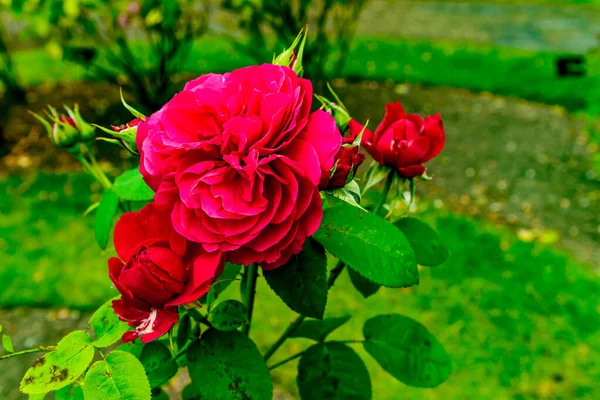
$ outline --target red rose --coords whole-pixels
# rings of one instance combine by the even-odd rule
[[[335,170],[325,188],[325,190],[332,190],[344,187],[347,182],[349,177],[353,177],[366,157],[364,153],[359,152],[359,146],[352,146],[352,144],[356,139],[361,131],[351,131],[349,136],[343,138],[343,144],[335,158]]]
[[[109,276],[122,296],[119,300],[113,301],[113,307],[119,318],[137,329],[123,334],[123,340],[127,342],[140,336],[143,343],[154,340],[166,333],[178,320],[177,306],[195,301],[208,291],[212,282],[224,268],[220,252],[207,253],[195,245],[191,245],[171,227],[169,211],[150,203],[139,212],[124,213],[116,225],[114,235],[115,248],[119,257],[109,259]]]
[[[374,133],[365,128],[362,140],[362,144],[372,157],[380,164],[396,168],[402,177],[409,178],[423,175],[427,169],[422,165],[437,156],[444,147],[445,137],[442,121],[440,115],[428,116],[423,119],[418,114],[405,114],[400,102],[386,104],[386,113],[384,118],[377,128]],[[353,119],[350,123],[351,133],[360,132],[364,127]]]
[[[190,82],[161,109],[139,125],[136,140],[141,157],[140,171],[148,185],[156,191],[155,202],[171,207],[174,230],[188,239],[201,244],[206,251],[224,251],[232,262],[247,265],[257,261],[264,268],[275,268],[285,263],[292,255],[300,252],[304,241],[318,229],[322,216],[322,206],[318,188],[320,182],[327,182],[334,158],[341,146],[341,136],[332,117],[324,111],[310,112],[312,101],[312,86],[309,80],[299,78],[291,68],[267,64],[240,69],[223,75],[210,74],[202,76]]]

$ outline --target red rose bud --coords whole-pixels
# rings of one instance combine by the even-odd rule
[[[405,114],[400,102],[386,104],[386,113],[384,118],[377,128],[374,133],[353,119],[349,126],[352,133],[360,132],[364,128],[364,132],[361,144],[376,161],[383,165],[395,168],[402,177],[411,178],[423,175],[427,169],[423,164],[437,156],[443,148],[445,143],[445,136],[442,121],[439,114],[428,116],[423,119],[418,114]]]
[[[142,122],[142,119],[138,117],[126,124],[116,126],[111,124],[109,129],[99,126],[100,129],[111,136],[111,138],[99,137],[98,139],[119,145],[135,155],[139,155],[136,146],[137,125]]]
[[[162,209],[151,202],[139,212],[124,213],[115,228],[114,242],[118,257],[109,258],[109,276],[123,297],[113,302],[113,308],[121,320],[126,322],[136,330],[125,333],[122,339],[126,342],[141,336],[142,342],[146,343],[156,339],[166,333],[178,320],[177,306],[195,301],[208,291],[213,281],[222,271],[223,263],[220,252],[206,253],[197,246],[192,244],[175,232],[171,225],[169,210]]]
[[[330,178],[324,190],[332,190],[344,187],[348,183],[353,179],[358,169],[365,159],[366,158],[365,154],[359,151],[359,145],[353,145],[361,131],[357,132],[353,132],[348,136],[343,139],[343,144],[335,158],[335,164]]]
[[[85,121],[80,114],[78,104],[75,104],[74,108],[72,109],[67,106],[63,106],[67,112],[69,116],[70,122],[79,131],[81,140],[85,141],[89,141],[95,139],[95,128],[90,124]]]
[[[136,127],[141,122],[141,118],[138,117],[126,124],[120,125],[119,126],[111,125],[110,126],[113,131],[118,133]]]
[[[31,111],[30,112],[39,122],[43,124],[46,129],[49,138],[54,145],[60,148],[73,148],[78,142],[80,138],[80,134],[77,129],[75,121],[70,117],[63,115],[59,115],[55,109],[50,106],[49,111],[45,111],[47,119]]]

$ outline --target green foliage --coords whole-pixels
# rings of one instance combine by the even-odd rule
[[[449,255],[448,250],[439,235],[428,225],[414,217],[404,217],[394,223],[405,235],[414,251],[416,258],[418,264],[431,267],[441,265],[448,259]]]
[[[115,350],[108,355],[105,360],[94,363],[86,375],[84,383],[84,394],[86,400],[123,400],[127,399],[144,400],[151,400],[151,395],[150,386],[143,367],[139,360],[131,354],[120,350]]]
[[[293,2],[274,0],[265,0],[258,3],[250,1],[222,0],[223,7],[237,16],[238,29],[242,30],[245,34],[238,48],[253,57],[259,63],[271,60],[274,53],[278,53],[289,45],[302,29],[309,27],[307,43],[300,57],[307,76],[317,82],[332,76],[338,76],[342,67],[357,26],[358,18],[368,0],[351,0],[322,2],[311,0]],[[334,65],[333,75],[331,69],[330,65]]]
[[[350,278],[353,285],[365,299],[378,292],[381,286],[381,285],[375,283],[364,277],[353,269],[349,267],[347,269]]]
[[[203,334],[201,340],[194,342],[187,353],[189,373],[196,391],[206,398],[213,399],[233,400],[243,398],[251,398],[255,400],[272,400],[272,384],[269,372],[263,359],[255,344],[245,335],[237,331],[231,331],[227,332],[210,329]]]
[[[177,326],[177,339],[176,341],[178,349],[182,349],[187,343],[190,337],[192,330],[192,319],[188,313],[186,313],[180,316],[179,322]]]
[[[178,366],[170,350],[163,343],[155,341],[144,345],[141,355],[139,359],[143,366],[146,373],[151,388],[156,388],[168,382],[171,378],[175,376],[178,371]]]
[[[94,332],[96,340],[92,344],[98,348],[102,348],[110,346],[120,340],[122,335],[129,330],[128,324],[121,321],[118,318],[112,307],[112,300],[110,300],[103,304],[90,318],[88,325]]]
[[[56,350],[50,352],[38,359],[26,373],[20,385],[20,390],[27,394],[42,394],[62,388],[74,382],[87,368],[92,361],[94,354],[94,348],[92,344],[92,339],[89,334],[83,331],[74,331],[63,338],[58,344]]]
[[[245,306],[239,301],[230,299],[221,302],[210,312],[210,320],[214,327],[219,330],[226,331],[236,330],[240,327],[249,323],[247,316],[247,311]]]
[[[107,190],[103,195],[97,208],[94,221],[94,229],[96,241],[101,249],[105,249],[109,240],[113,219],[117,211],[119,203],[119,197],[111,190]]]
[[[437,386],[446,380],[452,371],[451,361],[446,351],[433,335],[422,325],[410,318],[400,315],[378,315],[366,321],[363,330],[365,340],[363,344],[366,351],[381,365],[383,369],[402,382],[411,386],[429,388]]]
[[[302,355],[298,367],[298,376],[297,380],[301,399],[306,400],[329,400],[337,399],[370,400],[372,396],[371,380],[367,369],[363,361],[351,348],[344,344],[335,342],[314,344]]]
[[[343,317],[331,318],[326,318],[320,321],[310,320],[305,320],[290,336],[290,337],[311,339],[318,342],[324,342],[329,334],[344,324],[352,317],[348,315]]]
[[[285,265],[270,271],[264,271],[264,275],[268,284],[279,297],[293,310],[303,315],[322,320],[327,300],[328,285],[327,280],[327,262],[324,250],[320,244],[309,238],[305,243],[301,253],[291,258],[289,262]]]
[[[414,253],[408,241],[402,232],[386,221],[371,213],[367,213],[349,205],[343,203],[325,210],[321,226],[314,236],[328,251],[365,277],[374,282],[389,287],[407,287],[417,284],[419,280],[417,265]]]
[[[132,169],[128,170],[115,179],[115,181],[111,189],[116,195],[122,199],[130,201],[149,201],[153,199],[154,193],[147,185],[144,181],[137,167]]]

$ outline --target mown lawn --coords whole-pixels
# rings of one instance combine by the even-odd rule
[[[573,110],[586,108],[591,102],[600,102],[600,76],[598,56],[588,55],[586,78],[557,78],[556,73],[556,59],[562,54],[500,47],[491,44],[440,40],[436,41],[398,37],[359,37],[354,43],[340,77],[352,80],[393,80],[397,82],[410,82],[430,85],[460,87],[476,91],[487,91],[497,94],[508,95],[545,103],[561,105]],[[45,83],[78,81],[86,78],[85,70],[74,64],[54,59],[42,48],[14,53],[15,67],[25,85],[32,86]],[[223,38],[206,36],[196,42],[183,70],[196,74],[211,72],[223,72],[256,62],[236,50]],[[141,42],[135,49],[141,60],[148,55]]]
[[[376,295],[365,301],[354,291],[345,273],[330,294],[326,315],[335,316],[351,313],[354,318],[333,336],[339,339],[359,339],[363,321],[376,314],[397,312],[411,316],[426,325],[446,347],[453,360],[455,371],[448,382],[433,390],[415,390],[396,382],[377,366],[361,348],[356,348],[367,362],[374,385],[374,399],[423,398],[427,399],[516,398],[599,398],[600,360],[600,279],[584,265],[561,253],[535,244],[519,242],[511,233],[479,222],[430,209],[420,215],[434,223],[447,242],[452,255],[445,265],[432,269],[423,269],[421,283],[418,287],[406,290],[383,289]],[[106,275],[106,259],[111,252],[102,253],[94,243],[91,218],[82,216],[97,190],[88,177],[78,174],[38,174],[25,177],[10,177],[0,183],[0,281],[4,285],[0,295],[0,307],[27,306],[46,306],[91,309],[116,293]],[[260,279],[252,335],[262,349],[267,348],[295,316]],[[274,371],[274,380],[293,391],[295,362]],[[277,361],[300,350],[305,343],[302,339],[294,339],[286,344],[272,360]],[[236,296],[233,286],[227,293]]]

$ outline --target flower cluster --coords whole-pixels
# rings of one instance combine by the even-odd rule
[[[415,115],[405,115],[399,103],[388,105],[386,116],[374,134],[347,115],[341,119],[330,107],[311,112],[313,92],[311,82],[298,76],[293,69],[281,65],[267,64],[239,69],[227,74],[208,74],[191,81],[163,107],[151,116],[135,120],[126,126],[113,127],[115,134],[130,132],[134,134],[142,177],[155,194],[154,201],[139,212],[124,214],[115,229],[115,245],[119,258],[111,258],[109,262],[110,277],[122,296],[113,306],[118,316],[136,329],[123,335],[126,342],[140,336],[144,342],[153,340],[167,332],[178,319],[177,307],[197,300],[208,291],[227,261],[247,266],[255,262],[264,269],[278,268],[301,251],[304,243],[319,228],[323,212],[320,190],[331,191],[342,188],[351,181],[366,156],[359,151],[360,134],[363,145],[377,162],[394,168],[407,179],[425,173],[423,163],[437,155],[443,146],[444,134],[439,115],[422,119]]]

